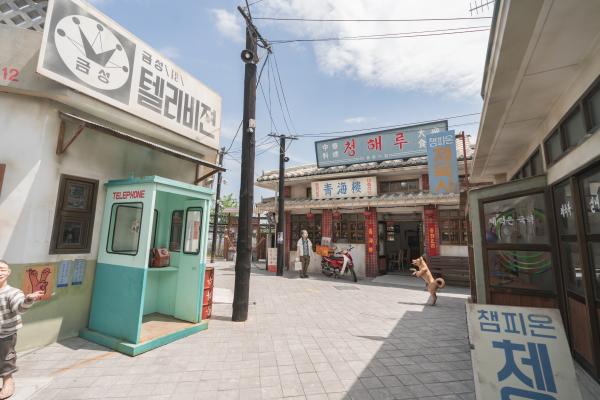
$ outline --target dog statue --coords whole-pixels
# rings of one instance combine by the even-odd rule
[[[412,275],[417,277],[421,277],[425,281],[426,285],[426,290],[428,290],[432,301],[430,305],[433,306],[436,304],[437,298],[437,290],[445,287],[445,283],[444,279],[440,278],[435,279],[429,269],[423,257],[421,257],[412,260],[412,264],[417,268],[412,268],[409,270],[413,271]]]

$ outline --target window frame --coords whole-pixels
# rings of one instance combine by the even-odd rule
[[[419,177],[412,179],[406,179],[387,181],[383,181],[379,182],[379,188],[378,186],[379,193],[415,193],[420,191],[420,186]],[[400,184],[401,187],[403,183],[412,183],[416,184],[415,188],[406,190],[396,191],[391,191],[392,184]],[[384,187],[388,188],[384,190]]]
[[[187,207],[184,214],[184,228],[182,238],[182,253],[188,255],[199,255],[202,248],[201,240],[202,242],[202,231],[203,223],[204,211],[203,207],[197,206]],[[190,210],[195,211],[200,211],[200,223],[198,235],[199,235],[198,240],[198,248],[196,252],[191,252],[185,251],[185,243],[187,236],[188,212],[189,214]]]
[[[350,244],[354,243],[356,244],[365,243],[367,237],[365,225],[366,221],[363,213],[342,213],[339,219],[333,221],[332,232],[332,241],[335,243],[346,243]],[[339,242],[342,230],[342,226],[343,222],[347,224],[346,231],[348,238],[348,242]],[[354,241],[350,239],[353,232],[356,233],[357,239]],[[359,239],[358,236],[362,229],[362,239]],[[352,223],[356,224],[354,229],[350,228]],[[359,229],[359,225],[363,225],[361,229]]]
[[[143,220],[144,210],[144,206],[143,202],[121,202],[117,203],[113,203],[111,207],[111,213],[110,215],[108,233],[107,239],[106,250],[107,254],[113,254],[131,256],[133,257],[138,255],[139,251],[139,245],[141,237],[141,228]],[[140,224],[140,233],[138,234],[138,238],[135,253],[129,252],[115,251],[111,251],[114,246],[114,227],[113,223],[116,223],[117,215],[114,215],[114,222],[113,219],[113,213],[118,212],[118,207],[114,206],[130,206],[136,204],[141,205]],[[136,207],[129,207],[132,208],[138,208]]]
[[[168,247],[170,252],[181,252],[182,247],[182,243],[184,222],[185,210],[181,209],[183,210],[173,210],[171,214],[170,226],[169,241],[169,245]],[[173,242],[173,218],[175,214],[176,213],[181,213],[181,220],[179,233],[180,235],[178,245],[179,245],[177,249],[173,249],[171,246]]]
[[[304,214],[290,214],[290,251],[297,251],[297,242],[300,237],[294,236],[299,234],[299,231],[292,229],[296,226],[299,226],[302,230],[305,222],[307,230],[309,233],[309,237],[313,245],[313,251],[316,251],[316,245],[320,245],[322,237],[322,220],[322,214],[314,214],[314,219],[312,222],[308,220],[307,216]],[[319,236],[315,235],[317,231],[321,234]],[[303,221],[298,222],[297,219],[303,219]],[[317,221],[318,218],[321,221]]]
[[[439,229],[440,245],[456,245],[465,246],[468,244],[466,239],[466,235],[468,228],[468,222],[465,215],[461,210],[457,209],[439,209],[438,212],[438,225]],[[458,240],[444,240],[442,232],[443,226],[443,221],[451,221],[455,223],[455,234]],[[452,215],[451,211],[452,212],[456,212],[456,215]]]
[[[91,253],[91,246],[93,238],[93,231],[99,183],[97,180],[64,174],[60,174],[60,178],[52,230],[49,249],[49,254],[87,254]],[[86,207],[85,209],[71,209],[64,207],[67,197],[67,191],[70,182],[80,183],[90,186]],[[81,242],[81,246],[65,246],[61,239],[63,232],[62,228],[68,219],[79,221],[82,227]]]

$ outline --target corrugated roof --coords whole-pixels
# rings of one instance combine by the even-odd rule
[[[337,166],[320,168],[315,164],[310,164],[287,168],[286,167],[285,178],[296,178],[310,176],[327,175],[348,172],[354,172],[395,168],[402,168],[423,165],[427,165],[427,156],[420,156],[406,159],[390,160],[379,162],[362,163],[344,166]],[[257,178],[257,182],[276,181],[279,176],[279,170],[274,170],[264,171],[262,175]],[[472,159],[474,148],[471,143],[470,136],[466,136],[467,159]],[[463,160],[463,150],[462,139],[456,139],[456,144],[457,156],[459,160]]]

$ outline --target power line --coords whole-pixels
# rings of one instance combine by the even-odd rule
[[[274,57],[273,58],[275,62],[275,66],[279,83],[283,97],[286,110],[291,124],[294,131],[298,131],[294,124],[291,115],[288,105],[280,73],[275,53],[273,53]]]
[[[275,83],[275,90],[277,97],[278,102],[281,110],[283,120],[286,127],[288,133],[291,132],[290,128],[287,122],[287,117],[286,119],[285,113],[279,92],[279,89],[274,75],[273,79]],[[272,68],[270,64],[269,66],[271,68]]]
[[[259,3],[265,0],[257,0],[249,4],[247,2],[247,6],[249,7]],[[256,19],[255,17],[254,19]]]
[[[339,134],[360,132],[374,130],[391,129],[406,126],[415,125],[439,121],[440,120],[445,120],[456,119],[469,116],[480,115],[482,112],[475,112],[477,113],[472,113],[442,117],[434,119],[419,121],[400,123],[392,125],[373,127],[364,128],[349,130],[344,130],[323,132],[315,133],[297,134],[294,136],[301,137],[319,137],[325,135],[332,135]]]
[[[462,17],[440,18],[427,18],[405,19],[322,19],[300,18],[269,17],[253,17],[253,19],[258,20],[285,21],[315,22],[411,22],[434,21],[449,21],[468,20],[491,19],[492,17],[481,16],[479,17]]]
[[[379,35],[354,36],[342,37],[320,38],[272,40],[270,44],[285,44],[301,42],[316,42],[339,41],[353,41],[372,40],[395,39],[408,38],[427,37],[451,35],[469,33],[489,31],[489,26],[484,28],[471,29],[463,28],[455,28],[458,29],[465,29],[467,30],[453,31],[450,29],[443,30],[443,32],[433,33],[425,33],[413,32]],[[435,32],[433,31],[420,31],[423,32]]]

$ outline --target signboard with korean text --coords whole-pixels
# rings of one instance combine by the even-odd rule
[[[50,0],[37,69],[39,73],[64,85],[184,136],[213,148],[218,148],[220,129],[221,100],[220,96],[93,7],[80,0]]]
[[[443,132],[432,133],[427,136],[427,147],[429,174],[429,189],[431,193],[436,194],[459,193],[459,188],[457,157],[455,135],[455,131],[441,131]]]
[[[439,239],[439,234],[438,211],[434,208],[425,208],[424,213],[425,230],[426,228],[425,237],[425,244],[426,252],[428,256],[440,256]]]
[[[361,177],[357,178],[351,178],[334,180],[311,182],[311,191],[312,199],[334,199],[341,198],[364,197],[377,196],[378,192],[377,185],[377,181],[376,177]]]
[[[347,137],[324,140],[315,142],[316,156],[318,167],[325,167],[370,162],[377,162],[427,155],[426,136],[439,131],[447,131],[448,127],[447,120],[443,120],[424,124],[401,127],[383,131],[374,132]]]
[[[573,362],[559,311],[555,309],[501,306],[480,304],[466,304],[471,355],[475,380],[476,398],[480,400],[498,399],[503,400],[521,399],[554,400],[562,399],[582,400],[575,374]]]

